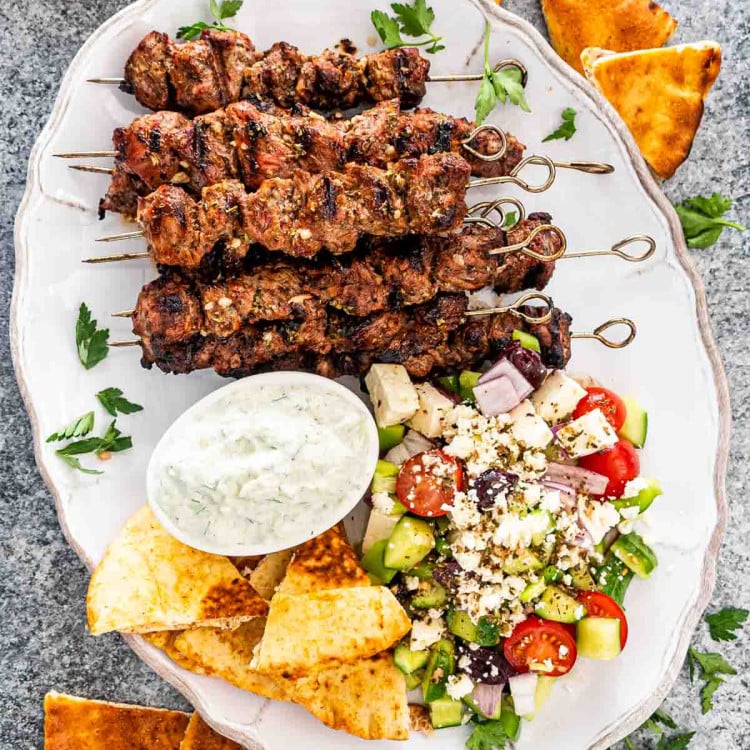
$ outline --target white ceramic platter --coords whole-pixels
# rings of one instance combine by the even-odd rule
[[[659,704],[677,675],[692,631],[710,595],[725,512],[723,484],[728,438],[727,390],[717,352],[709,334],[703,292],[687,256],[674,213],[651,178],[632,141],[608,105],[558,59],[530,25],[488,3],[478,7],[465,0],[431,0],[447,49],[433,58],[433,74],[482,71],[477,51],[483,31],[483,11],[492,20],[492,60],[517,56],[529,69],[527,96],[534,115],[502,106],[489,118],[519,136],[529,149],[561,159],[588,159],[613,163],[615,175],[597,177],[562,171],[550,192],[532,196],[515,189],[487,188],[486,197],[508,194],[522,198],[529,210],[549,210],[567,233],[572,249],[604,248],[628,235],[647,232],[659,243],[655,257],[640,266],[609,258],[561,261],[549,291],[573,315],[575,331],[586,331],[612,316],[629,316],[638,323],[638,340],[624,351],[610,351],[593,342],[575,341],[571,370],[588,372],[622,392],[637,394],[650,413],[650,438],[643,456],[643,475],[659,477],[666,493],[654,507],[652,532],[661,564],[649,582],[635,581],[626,599],[632,635],[623,656],[611,664],[581,660],[572,676],[561,680],[544,712],[523,730],[521,750],[605,748],[639,724]],[[78,305],[85,300],[102,323],[110,312],[131,307],[142,284],[155,274],[145,262],[85,267],[80,259],[101,252],[94,238],[126,228],[116,215],[98,222],[95,208],[106,187],[106,177],[74,173],[53,152],[109,148],[112,130],[141,112],[132,98],[112,88],[85,83],[90,76],[119,76],[130,49],[152,28],[169,31],[206,15],[206,0],[141,0],[106,22],[82,48],[64,79],[55,109],[32,154],[27,191],[16,222],[16,274],[12,336],[17,375],[33,422],[38,465],[56,499],[60,520],[68,539],[88,565],[93,567],[129,515],[145,501],[145,469],[156,440],[181,412],[222,382],[210,372],[177,377],[140,369],[138,349],[117,349],[91,372],[77,362],[73,334]],[[162,676],[178,688],[218,730],[250,746],[278,750],[296,747],[354,748],[366,743],[323,726],[297,706],[264,701],[215,679],[189,674],[137,638],[128,638],[130,645]],[[282,38],[314,53],[349,36],[363,53],[378,42],[368,19],[375,0],[278,0],[247,3],[236,22],[262,49]],[[135,449],[115,456],[100,478],[77,474],[57,459],[43,437],[95,405],[94,393],[108,386],[121,387],[129,398],[144,405],[145,412],[120,419],[123,429],[133,436]],[[430,84],[425,106],[471,118],[477,84]],[[540,143],[569,105],[578,111],[578,132],[570,142]],[[462,748],[464,728],[412,737],[409,748]],[[112,322],[112,338],[129,338],[128,322]],[[98,426],[104,427],[106,414],[98,412]]]

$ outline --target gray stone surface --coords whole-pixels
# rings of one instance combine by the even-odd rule
[[[125,4],[120,0],[37,0],[31,3],[8,2],[0,6],[0,75],[4,104],[0,113],[0,231],[1,235],[0,280],[0,487],[0,746],[7,750],[42,747],[42,696],[51,688],[94,697],[186,708],[180,696],[145,667],[116,635],[93,639],[84,633],[86,572],[59,532],[51,498],[37,472],[32,455],[30,427],[14,380],[6,333],[13,274],[13,220],[24,186],[28,153],[51,108],[61,76],[76,50],[101,22]],[[665,0],[665,5],[681,20],[675,42],[714,38],[724,45],[724,68],[708,102],[703,128],[699,133],[690,160],[664,188],[672,200],[717,190],[735,197],[735,216],[750,222],[750,116],[748,63],[750,30],[747,0]],[[731,512],[712,609],[730,605],[750,607],[750,500],[747,495],[750,472],[750,293],[750,235],[726,234],[714,248],[693,253],[707,286],[713,328],[724,358],[732,388],[734,431],[728,486]],[[691,749],[747,750],[750,746],[750,633],[734,644],[712,645],[703,626],[695,636],[694,646],[723,652],[740,672],[716,695],[716,709],[701,717],[697,690],[683,673],[666,705],[682,727],[698,730]],[[506,7],[544,28],[537,0],[507,0]]]

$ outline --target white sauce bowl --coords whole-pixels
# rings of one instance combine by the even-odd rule
[[[332,380],[306,373],[284,371],[251,376],[231,383],[206,396],[182,414],[164,433],[151,457],[147,471],[148,501],[155,515],[169,533],[190,546],[212,553],[233,556],[261,555],[295,546],[327,530],[347,515],[367,492],[379,455],[377,427],[365,403],[352,390]],[[314,412],[324,421],[339,416],[342,429],[352,428],[351,440],[337,440],[332,425],[323,425],[328,431],[326,443],[294,435],[294,429],[315,419]],[[324,462],[325,479],[339,488],[328,496],[325,486],[304,493],[273,495],[274,481],[285,492],[305,473],[313,480]],[[240,485],[236,480],[238,467],[246,468],[249,462],[261,465],[253,468],[248,481]],[[247,437],[243,433],[243,408],[253,408],[258,404],[253,421],[248,414]],[[264,471],[263,464],[276,460],[273,470]],[[217,434],[206,427],[218,430],[225,444],[213,439]],[[290,395],[267,398],[283,391]],[[278,511],[278,522],[268,518]],[[307,412],[303,404],[312,402]]]

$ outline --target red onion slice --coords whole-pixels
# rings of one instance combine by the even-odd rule
[[[503,376],[508,377],[512,383],[519,397],[519,402],[523,400],[532,393],[534,389],[530,382],[526,379],[519,369],[512,364],[508,359],[503,357],[499,360],[479,378],[478,383],[481,384],[488,382]]]
[[[499,709],[503,694],[505,683],[494,685],[479,683],[475,685],[470,697],[481,715],[486,718],[496,718],[499,714]]]
[[[521,400],[510,378],[504,375],[500,376],[484,383],[479,383],[473,388],[475,398],[480,411],[487,417],[509,412],[519,404]]]
[[[575,490],[582,490],[590,494],[599,495],[604,494],[609,481],[607,477],[592,471],[576,466],[550,462],[543,480],[545,482],[553,482],[569,486]]]

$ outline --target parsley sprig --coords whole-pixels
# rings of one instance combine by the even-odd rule
[[[721,654],[713,652],[699,652],[691,647],[688,652],[689,674],[693,682],[697,666],[700,671],[699,678],[705,682],[700,690],[702,713],[705,714],[713,708],[713,696],[716,691],[725,681],[723,675],[733,675],[737,674],[736,670],[731,666]]]
[[[672,735],[667,735],[665,730],[670,729],[674,730],[678,728],[676,723],[663,709],[658,709],[638,728],[658,735],[658,740],[654,750],[685,750],[696,732],[682,732]],[[631,735],[623,740],[626,750],[638,750]]]
[[[53,433],[46,439],[46,443],[67,440],[78,437],[82,437],[88,434],[93,429],[95,417],[94,412],[90,411],[75,419],[61,430]]]
[[[97,329],[97,321],[92,319],[91,312],[85,303],[81,303],[75,330],[77,350],[80,362],[87,369],[91,369],[108,355],[108,347],[109,329]]]
[[[562,139],[570,140],[577,130],[575,121],[577,112],[572,108],[566,108],[562,113],[561,117],[562,121],[561,125],[555,130],[544,138],[543,142]]]
[[[236,16],[243,4],[244,0],[210,0],[210,10],[211,14],[216,20],[210,24],[200,21],[187,26],[178,27],[177,37],[187,40],[193,39],[199,36],[203,30],[212,29],[227,31],[233,30],[224,24],[223,21]]]
[[[123,435],[116,425],[116,420],[112,420],[102,437],[89,437],[74,441],[55,451],[56,455],[73,468],[86,474],[103,474],[101,470],[85,468],[77,457],[85,454],[93,453],[102,460],[106,460],[111,453],[119,452],[132,448],[132,437]]]
[[[441,44],[442,38],[433,33],[431,27],[435,17],[433,9],[427,6],[425,0],[415,0],[413,5],[392,2],[391,7],[396,16],[391,16],[381,10],[374,10],[371,14],[371,20],[382,41],[389,50],[406,46],[425,47],[427,53],[434,54],[446,48]],[[411,37],[418,41],[405,41],[401,34]],[[427,39],[420,39],[426,35]]]
[[[747,620],[750,612],[746,609],[731,607],[727,607],[715,613],[707,615],[705,618],[708,625],[711,638],[716,641],[731,641],[736,640],[738,636],[735,631],[741,628]]]
[[[482,123],[499,102],[504,104],[508,101],[518,106],[525,112],[531,111],[525,97],[522,71],[517,67],[504,67],[496,72],[490,64],[489,54],[490,26],[488,21],[486,27],[484,45],[484,71],[482,80],[475,104],[475,118],[477,126]]]
[[[504,750],[508,737],[501,721],[488,720],[490,721],[475,721],[473,730],[465,743],[467,750]]]
[[[130,414],[141,411],[144,408],[140,405],[129,401],[123,396],[123,391],[117,388],[111,387],[98,392],[96,396],[106,411],[112,416],[116,416],[118,412],[122,414]]]
[[[736,222],[730,221],[723,218],[732,205],[732,198],[714,192],[710,197],[698,196],[686,199],[680,204],[674,205],[680,220],[688,247],[704,249],[715,244],[725,227],[732,228],[739,231],[745,231],[746,227]]]

